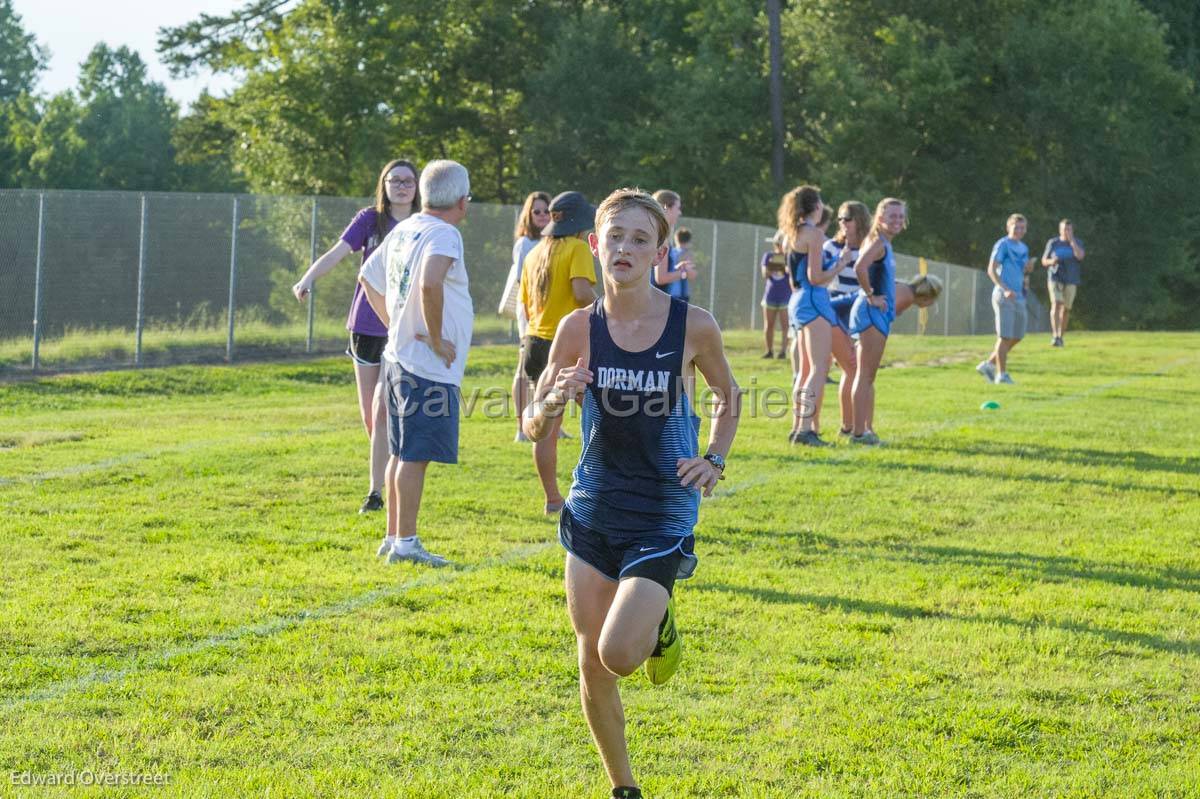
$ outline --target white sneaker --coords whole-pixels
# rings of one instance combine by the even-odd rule
[[[388,564],[403,561],[408,561],[436,567],[441,567],[449,565],[449,561],[439,556],[429,553],[422,545],[418,537],[407,543],[402,542],[397,538],[391,552],[388,557]]]
[[[395,540],[395,537],[384,537],[376,553],[376,557],[387,555],[392,551]]]
[[[989,360],[985,360],[977,364],[976,371],[986,379],[989,383],[996,382],[996,375],[995,368]]]
[[[996,377],[995,382],[997,384],[1015,384],[1015,382],[1007,372],[1003,372]]]

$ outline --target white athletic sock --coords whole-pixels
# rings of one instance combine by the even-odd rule
[[[410,550],[417,540],[417,536],[402,537],[396,536],[394,539],[393,549],[399,551]]]

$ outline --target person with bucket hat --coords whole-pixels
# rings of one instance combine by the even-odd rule
[[[560,321],[575,309],[589,306],[595,299],[596,272],[593,257],[584,235],[593,228],[596,210],[579,191],[566,191],[552,198],[549,208],[551,220],[542,230],[541,239],[529,254],[521,278],[519,299],[525,310],[528,320],[527,334],[523,342],[522,369],[530,381],[536,383],[546,366],[551,344]],[[545,493],[545,512],[549,515],[557,514],[563,506],[564,498],[559,490],[556,476],[558,431],[554,435],[536,442],[534,448],[534,462]]]

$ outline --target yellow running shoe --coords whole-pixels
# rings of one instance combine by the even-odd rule
[[[681,638],[676,628],[672,596],[668,602],[663,620],[660,624],[657,643],[651,655],[645,662],[645,671],[652,685],[660,685],[666,683],[678,668],[682,652]]]

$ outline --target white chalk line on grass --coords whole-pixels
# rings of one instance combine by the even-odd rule
[[[54,701],[68,694],[98,686],[112,684],[139,673],[167,666],[177,659],[225,647],[231,647],[244,640],[264,639],[311,622],[348,615],[384,599],[421,587],[450,583],[459,576],[524,561],[540,554],[555,545],[557,540],[515,547],[501,554],[469,566],[433,570],[398,585],[372,590],[334,603],[296,612],[267,621],[240,627],[181,646],[168,648],[146,658],[135,658],[132,664],[118,668],[96,670],[85,675],[51,684],[12,698],[0,700],[0,713],[30,705]],[[740,491],[767,481],[763,476],[716,490],[710,501],[734,495]]]
[[[264,639],[310,622],[347,615],[388,597],[397,596],[416,588],[450,582],[458,576],[529,559],[551,547],[551,541],[514,548],[500,555],[463,568],[432,571],[398,585],[369,591],[341,601],[214,635],[184,646],[172,647],[122,668],[97,670],[83,676],[58,682],[0,702],[0,710],[7,711],[33,704],[57,700],[70,693],[101,685],[113,684],[137,673],[166,666],[179,658],[234,645],[245,639]],[[1092,387],[1082,392],[1044,401],[1058,403],[1079,400],[1150,377],[1160,376],[1196,359],[1181,358],[1150,374],[1118,380]],[[761,475],[714,491],[713,500],[734,496],[744,490],[772,482],[778,475]],[[982,416],[978,412],[924,427],[896,439],[911,439]],[[848,448],[833,454],[838,460],[849,459],[856,451]],[[283,434],[273,431],[257,434],[262,436]],[[142,453],[140,457],[149,457],[151,453]],[[221,442],[204,442],[204,446]]]
[[[100,460],[17,477],[0,478],[0,486],[19,484],[34,484],[52,480],[68,478],[165,456],[181,454],[218,447],[248,440],[290,436],[301,434],[320,434],[347,430],[358,426],[347,423],[340,425],[328,425],[303,428],[262,431],[253,434],[248,438],[244,436],[197,440],[153,450],[138,451]]]
[[[384,599],[424,587],[449,583],[459,576],[525,560],[550,548],[554,541],[515,547],[499,555],[462,568],[432,569],[421,575],[396,585],[371,590],[334,603],[293,613],[263,622],[243,626],[180,646],[169,648],[120,668],[97,670],[82,676],[58,682],[0,702],[0,710],[9,711],[29,704],[53,701],[73,692],[118,682],[137,673],[167,666],[177,659],[225,647],[231,647],[248,639],[264,639],[311,622],[348,615]]]

